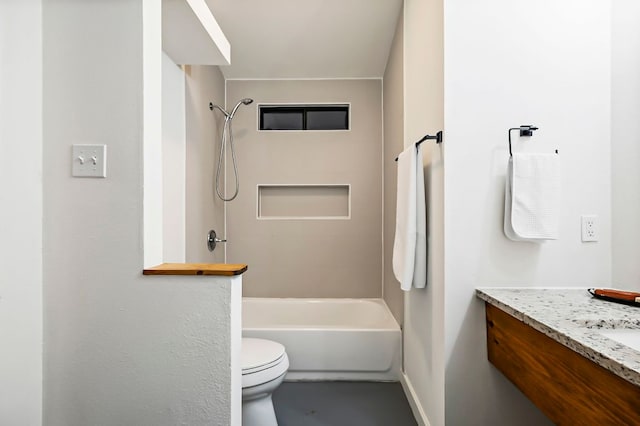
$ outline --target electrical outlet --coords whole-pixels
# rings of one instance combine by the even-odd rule
[[[593,242],[599,240],[599,224],[597,215],[581,215],[582,241],[585,242]]]

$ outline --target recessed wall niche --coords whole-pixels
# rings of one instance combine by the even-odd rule
[[[291,185],[265,185],[259,184],[257,188],[257,219],[278,219],[282,220],[291,219],[350,219],[350,185],[344,184],[333,184],[305,185],[301,184]]]

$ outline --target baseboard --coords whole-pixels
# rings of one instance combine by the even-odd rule
[[[404,372],[401,372],[400,377],[400,382],[402,386],[409,403],[409,404],[419,426],[430,426],[430,424],[427,416],[415,393],[410,381]]]

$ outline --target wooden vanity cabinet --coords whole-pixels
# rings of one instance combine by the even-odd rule
[[[515,318],[489,303],[485,303],[486,311],[488,360],[523,392],[548,418],[558,425],[640,425],[640,388],[609,371],[592,361]]]

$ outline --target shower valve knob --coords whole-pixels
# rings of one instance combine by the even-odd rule
[[[221,239],[217,238],[217,234],[216,234],[215,230],[210,230],[207,235],[207,246],[210,252],[213,252],[216,247],[217,243],[223,243],[228,241],[225,239]]]

